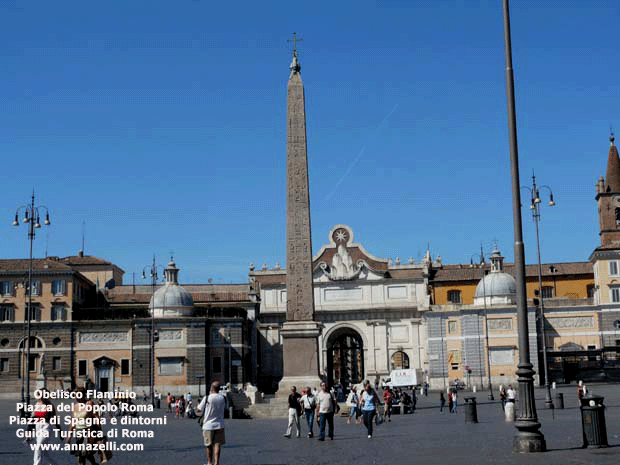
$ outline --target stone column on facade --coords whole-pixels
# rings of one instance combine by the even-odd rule
[[[302,82],[296,48],[294,47],[288,86],[287,112],[287,297],[286,320],[283,324],[281,332],[283,347],[283,379],[279,382],[278,396],[287,397],[292,385],[296,385],[300,391],[303,386],[320,387],[318,337],[322,328],[314,319],[314,307],[311,233],[308,176],[304,90]]]

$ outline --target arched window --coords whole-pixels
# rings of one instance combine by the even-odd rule
[[[25,376],[24,366],[28,366],[28,371],[33,372],[41,371],[41,365],[42,361],[40,353],[37,353],[37,349],[43,348],[43,343],[41,339],[35,336],[30,336],[30,357],[27,364],[25,363],[27,351],[26,338],[23,338],[19,343],[18,347],[22,354],[22,355],[19,359],[19,370],[20,376]]]
[[[397,351],[392,355],[391,360],[391,364],[392,370],[403,369],[407,369],[410,367],[408,355],[402,351]]]

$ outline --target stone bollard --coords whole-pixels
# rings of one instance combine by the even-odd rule
[[[557,393],[556,396],[555,408],[560,409],[564,409],[564,398],[563,393]]]
[[[606,427],[604,412],[605,407],[603,404],[604,397],[589,395],[582,398],[580,407],[582,418],[583,440],[583,447],[594,448],[608,447]]]
[[[505,407],[505,421],[508,422],[513,422],[515,419],[515,402],[510,400],[506,402]]]
[[[478,423],[477,412],[477,405],[475,397],[464,397],[465,402],[464,406],[465,410],[465,423]]]

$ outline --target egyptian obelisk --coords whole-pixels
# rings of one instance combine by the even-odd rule
[[[283,379],[279,382],[278,396],[288,396],[291,385],[296,385],[298,389],[309,386],[318,388],[320,384],[318,338],[321,326],[314,319],[314,304],[312,270],[312,255],[306,128],[304,89],[301,78],[301,67],[298,59],[296,46],[297,38],[293,34],[293,55],[288,84],[287,107],[287,300],[286,320],[281,329],[283,341]]]

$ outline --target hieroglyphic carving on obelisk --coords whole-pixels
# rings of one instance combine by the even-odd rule
[[[314,317],[314,305],[312,281],[312,257],[308,171],[304,90],[300,72],[301,68],[298,59],[296,45],[298,40],[293,33],[293,59],[290,67],[291,71],[288,83],[287,114],[287,317],[287,321],[312,321]]]

